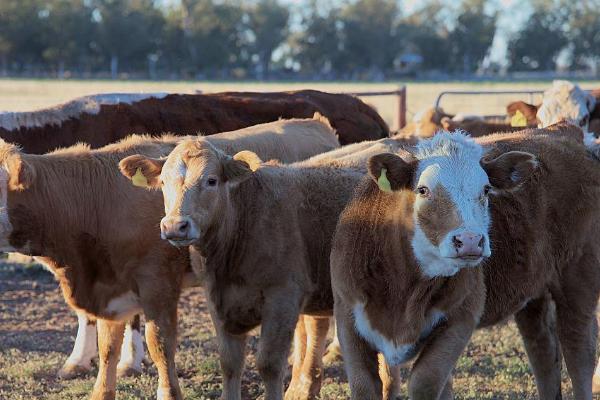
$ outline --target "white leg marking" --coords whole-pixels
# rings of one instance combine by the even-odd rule
[[[63,366],[75,366],[90,370],[92,359],[96,357],[98,353],[97,346],[97,333],[95,324],[88,324],[89,321],[86,315],[82,313],[78,313],[78,328],[77,335],[72,352]]]
[[[132,371],[141,372],[142,368],[142,362],[144,358],[144,347],[141,333],[136,329],[132,329],[131,324],[127,323],[121,350],[120,360],[117,367],[118,371],[122,371],[124,373],[131,373]]]

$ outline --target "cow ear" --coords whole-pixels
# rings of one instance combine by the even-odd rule
[[[492,159],[483,158],[480,162],[482,168],[486,171],[491,185],[495,188],[503,190],[511,189],[523,183],[537,168],[539,163],[534,155],[526,152],[516,151],[510,151]]]
[[[20,154],[17,153],[10,156],[4,163],[9,175],[8,184],[8,189],[12,191],[21,191],[30,187],[34,182],[36,174],[35,168],[30,163],[23,159]]]
[[[250,177],[260,166],[262,162],[260,158],[254,153],[250,151],[242,151],[231,157],[226,157],[223,164],[224,175],[227,181],[239,183]]]
[[[372,178],[378,185],[380,190],[388,192],[409,188],[411,186],[416,168],[416,161],[407,162],[398,155],[391,153],[383,153],[371,157],[368,162],[368,167],[369,173]]]
[[[137,154],[125,158],[120,161],[119,165],[121,173],[126,177],[132,180],[133,185],[136,186],[150,188],[160,188],[160,175],[166,159],[159,159],[146,157],[142,155]]]
[[[453,121],[448,117],[443,117],[440,122],[443,129],[449,132],[454,131],[456,127],[452,124]]]

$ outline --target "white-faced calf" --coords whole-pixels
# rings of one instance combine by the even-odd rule
[[[495,324],[513,314],[525,342],[541,399],[560,399],[560,349],[564,355],[576,399],[591,399],[591,385],[594,366],[596,321],[594,316],[600,285],[600,247],[596,241],[600,230],[598,204],[600,197],[600,171],[581,143],[549,131],[525,131],[473,140],[460,134],[442,133],[419,144],[412,156],[402,158],[394,154],[381,154],[370,159],[370,178],[364,180],[340,218],[332,249],[331,268],[336,320],[353,399],[375,399],[381,397],[381,386],[377,374],[377,352],[382,353],[391,365],[400,365],[415,359],[408,388],[411,399],[452,398],[451,371],[475,328]],[[556,331],[548,320],[549,300],[556,303]]]

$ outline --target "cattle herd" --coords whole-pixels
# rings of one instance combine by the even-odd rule
[[[52,108],[33,112],[0,114],[0,250],[33,256],[56,276],[67,304],[78,314],[79,327],[73,350],[58,374],[65,379],[90,372],[92,360],[98,356],[98,373],[91,399],[115,399],[117,376],[139,374],[145,356],[139,317],[144,315],[147,349],[158,371],[157,399],[182,399],[175,362],[178,298],[186,287],[203,285],[218,343],[224,399],[240,399],[247,335],[261,326],[256,365],[265,387],[265,399],[299,400],[319,397],[327,332],[334,316],[337,339],[329,346],[343,356],[352,399],[393,399],[401,395],[399,367],[411,366],[408,394],[411,399],[453,399],[452,371],[476,328],[497,324],[513,316],[522,337],[541,399],[561,399],[561,369],[564,358],[575,399],[591,399],[594,390],[600,391],[600,368],[596,369],[597,304],[600,291],[600,137],[600,91],[588,92],[569,82],[555,81],[538,105],[509,103],[504,121],[451,115],[438,108],[425,110],[399,132],[391,132],[375,110],[354,97],[308,90],[282,93],[224,93],[204,95],[120,94],[89,96]],[[291,349],[292,381],[283,389]]]

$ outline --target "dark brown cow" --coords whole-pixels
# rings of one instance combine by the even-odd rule
[[[115,142],[131,134],[148,134],[157,135],[170,132],[180,135],[207,135],[234,130],[280,119],[311,118],[316,111],[327,117],[338,133],[341,144],[380,139],[389,136],[389,129],[377,112],[357,98],[342,94],[333,94],[309,90],[290,92],[264,93],[239,93],[233,92],[199,95],[179,94],[105,94],[83,97],[56,107],[38,111],[0,114],[0,138],[20,146],[26,153],[41,154],[57,148],[66,147],[82,142],[96,148]]]
[[[572,125],[554,127],[565,132],[561,135],[543,130],[488,136],[475,141],[456,134],[443,133],[421,143],[414,154],[381,154],[370,159],[370,177],[364,180],[340,218],[332,249],[331,266],[336,318],[353,399],[376,399],[381,397],[381,385],[377,376],[376,353],[381,351],[391,365],[399,365],[414,359],[409,387],[410,399],[452,398],[451,371],[475,328],[496,324],[513,314],[524,340],[541,399],[561,399],[561,351],[564,356],[576,399],[591,399],[595,358],[596,326],[595,311],[600,289],[600,246],[597,240],[600,230],[600,169],[579,140],[573,140]],[[556,322],[552,313],[551,302],[556,303]]]
[[[444,118],[440,121],[444,131],[452,131],[461,130],[473,137],[478,137],[501,132],[515,132],[525,129],[522,127],[514,127],[509,123],[490,122],[482,119],[468,119],[461,121],[456,121],[449,118]]]
[[[124,321],[134,314],[144,312],[146,319],[146,337],[150,354],[157,367],[159,378],[158,399],[181,399],[174,362],[177,303],[188,261],[188,252],[177,250],[160,239],[158,226],[164,208],[160,192],[135,187],[119,173],[118,163],[122,158],[139,153],[154,157],[165,157],[181,138],[171,136],[158,139],[136,136],[94,151],[81,145],[44,155],[30,155],[22,153],[15,146],[3,143],[0,147],[0,193],[0,251],[15,251],[39,257],[57,276],[66,301],[76,310],[98,319],[99,370],[92,399],[115,399],[116,371],[124,329]],[[334,148],[338,145],[333,129],[320,118],[305,120],[278,121],[245,129],[246,135],[239,131],[196,139],[233,152],[248,148],[262,153],[265,158],[278,158],[285,162],[297,160]],[[307,150],[309,145],[315,146],[312,151]]]

